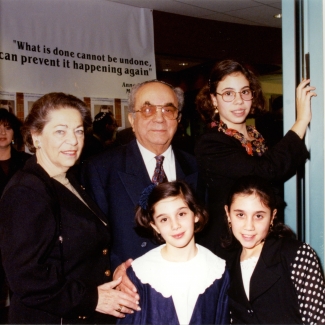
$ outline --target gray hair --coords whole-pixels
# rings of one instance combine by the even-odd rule
[[[136,84],[132,87],[128,98],[128,109],[129,113],[133,113],[135,108],[135,98],[138,91],[143,85],[150,83],[155,83],[155,82],[163,84],[167,86],[174,92],[178,102],[178,111],[181,112],[184,102],[184,93],[182,89],[178,87],[174,87],[166,82],[154,79],[155,80],[151,80]]]

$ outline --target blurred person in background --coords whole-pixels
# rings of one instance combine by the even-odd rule
[[[25,162],[30,156],[30,155],[22,151],[19,151],[15,149],[14,145],[19,148],[21,147],[22,143],[22,137],[20,132],[20,128],[22,124],[18,118],[13,114],[4,108],[0,108],[0,197],[6,185],[15,172],[23,166]]]
[[[6,185],[15,172],[21,168],[22,168],[25,162],[30,156],[30,155],[24,152],[15,150],[14,144],[20,149],[22,142],[22,137],[20,131],[21,123],[19,119],[6,108],[1,107],[0,110],[0,198]],[[1,263],[0,265],[0,323],[5,323],[7,318],[9,301],[8,294],[8,289],[6,285],[4,272]]]
[[[92,130],[85,135],[85,141],[83,150],[81,156],[80,161],[82,162],[90,157],[95,155],[103,151],[107,148],[115,146],[116,135],[118,127],[118,124],[112,112],[101,112],[96,115],[93,121],[92,126]]]

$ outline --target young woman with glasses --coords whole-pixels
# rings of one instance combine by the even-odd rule
[[[227,232],[227,226],[223,221],[225,200],[228,192],[235,180],[242,176],[251,175],[259,176],[275,182],[283,182],[291,176],[299,165],[304,163],[308,155],[303,139],[306,130],[311,118],[311,112],[310,101],[311,97],[316,96],[315,87],[309,86],[310,80],[303,80],[296,89],[296,122],[280,142],[275,145],[272,149],[268,149],[263,136],[252,126],[246,125],[246,120],[249,114],[255,114],[259,111],[264,110],[265,103],[260,83],[257,77],[249,68],[233,60],[225,60],[218,63],[212,70],[208,84],[201,90],[196,99],[197,108],[205,122],[210,126],[205,134],[198,141],[195,152],[197,157],[200,175],[199,184],[199,191],[206,201],[210,215],[209,224],[201,234],[197,241],[221,256],[226,258],[230,253],[225,253],[220,244],[220,238]],[[293,109],[288,106],[283,109]]]

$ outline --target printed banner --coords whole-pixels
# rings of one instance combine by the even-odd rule
[[[4,100],[5,94],[11,94],[10,100],[16,101],[12,94],[15,93],[21,97],[22,109],[13,108],[15,114],[22,110],[25,116],[28,111],[30,99],[38,97],[42,94],[55,91],[61,91],[72,94],[80,98],[90,98],[92,115],[104,108],[96,107],[98,99],[108,102],[103,104],[111,107],[116,114],[116,98],[119,103],[119,120],[122,127],[125,123],[123,99],[127,98],[131,86],[136,83],[156,78],[152,10],[144,9],[100,0],[0,0],[0,86],[1,96]]]

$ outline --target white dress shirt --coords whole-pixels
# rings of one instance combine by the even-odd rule
[[[168,181],[172,181],[176,180],[176,174],[175,157],[171,146],[169,146],[167,150],[163,153],[160,155],[164,156],[163,167],[166,176],[168,180]],[[147,170],[149,175],[150,179],[152,179],[156,165],[156,160],[155,158],[157,155],[153,153],[141,145],[137,140],[138,145]]]

